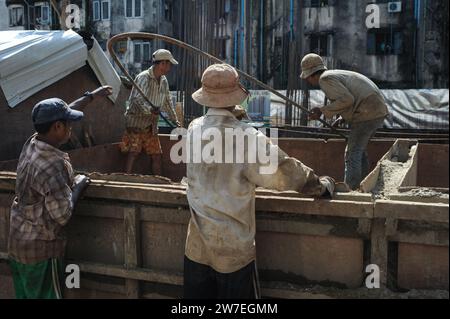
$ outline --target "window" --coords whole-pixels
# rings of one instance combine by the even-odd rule
[[[48,3],[42,3],[36,3],[34,7],[35,20],[37,24],[41,24],[42,25],[51,23],[50,22],[50,8]]]
[[[125,16],[129,18],[137,17],[141,17],[142,13],[142,1],[140,0],[125,0]]]
[[[328,6],[328,0],[311,0],[311,7],[323,7]]]
[[[224,12],[226,13],[230,13],[231,11],[231,0],[225,0],[224,8]]]
[[[93,3],[93,19],[94,21],[105,20],[109,20],[110,18],[110,0],[94,0]]]
[[[102,8],[102,20],[109,20],[110,16],[110,5],[109,0],[105,0],[101,2]]]
[[[99,21],[100,19],[100,2],[98,1],[93,1],[93,20],[95,21]]]
[[[325,57],[330,55],[329,52],[329,47],[328,43],[329,39],[329,35],[327,34],[311,34],[310,37],[310,52],[313,52],[321,56]]]
[[[140,17],[141,15],[141,0],[136,0],[134,1],[135,5],[134,8],[135,12],[134,16],[136,17]]]
[[[218,22],[214,24],[214,38],[223,38],[227,36],[227,24],[225,19],[224,18],[220,18]]]
[[[125,16],[128,17],[132,17],[133,15],[133,0],[126,0],[125,5]]]
[[[148,43],[143,43],[142,47],[143,53],[143,61],[145,62],[149,62],[151,60],[150,53],[150,44]]]
[[[134,43],[134,63],[147,63],[151,62],[150,47],[150,43],[148,42],[138,42]]]
[[[16,6],[14,7],[10,7],[9,10],[9,26],[11,27],[18,26],[22,26],[23,24],[23,6]]]
[[[367,42],[367,55],[399,55],[403,53],[403,33],[401,30],[379,29],[372,30],[368,33]]]
[[[172,10],[172,3],[168,2],[169,1],[164,1],[164,14],[165,20],[171,22],[172,20],[173,11]]]

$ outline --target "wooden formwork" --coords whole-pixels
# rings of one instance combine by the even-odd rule
[[[331,201],[306,198],[295,192],[275,192],[258,188],[256,204],[257,238],[257,257],[264,296],[280,298],[321,298],[329,296],[336,289],[342,293],[337,296],[348,296],[364,287],[367,265],[376,264],[381,268],[381,285],[394,289],[448,289],[448,198],[417,198],[404,193],[390,194],[388,198],[374,200],[372,194],[339,194]],[[67,262],[79,264],[82,271],[82,287],[78,290],[67,291],[69,297],[141,298],[182,297],[184,249],[189,212],[184,186],[168,179],[142,176],[91,174],[93,181],[68,226]],[[448,193],[448,169],[448,145],[420,145],[400,191],[419,186],[437,186]],[[341,160],[330,163],[329,158],[343,158],[344,143],[330,141],[325,148],[322,141],[282,139],[279,145],[290,155],[298,158],[318,171],[337,178],[343,164]],[[123,159],[114,144],[70,153],[76,169],[110,173],[121,167]],[[0,260],[6,260],[9,209],[14,195],[15,173],[0,172]],[[372,163],[377,171],[376,158],[388,157],[401,149],[410,149],[412,141],[398,142],[390,149],[392,142],[371,143]],[[5,263],[0,261],[0,297],[13,297],[10,273]],[[185,173],[184,165],[174,166],[164,157],[171,180],[180,180]],[[168,136],[161,137],[165,157],[174,143]],[[319,293],[312,293],[311,287],[330,287]],[[97,158],[102,167],[97,167],[85,158]],[[2,167],[16,166],[13,162]],[[317,148],[324,151],[317,156]],[[142,170],[147,164],[142,161]]]
[[[384,200],[374,201],[367,195],[338,194],[334,201],[315,200],[292,193],[279,193],[258,189],[256,205],[258,264],[262,282],[263,294],[268,297],[298,298],[323,296],[305,294],[303,287],[319,286],[336,288],[344,292],[364,287],[365,267],[369,264],[377,264],[381,269],[382,283],[390,288],[421,289],[448,289],[448,203],[420,203]],[[184,186],[177,184],[152,184],[109,180],[94,180],[88,191],[85,199],[80,203],[68,228],[69,240],[67,251],[67,262],[79,264],[83,273],[81,290],[67,291],[69,297],[101,297],[138,298],[182,297],[184,247],[189,213]],[[14,191],[15,173],[0,173],[0,258],[6,259],[6,244],[8,228],[8,214]]]

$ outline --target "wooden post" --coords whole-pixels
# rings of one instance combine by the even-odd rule
[[[381,219],[377,218],[372,221],[371,244],[371,264],[377,265],[380,270],[380,284],[382,288],[387,288],[388,257],[388,242],[386,234],[386,219]]]
[[[139,210],[135,207],[131,207],[124,210],[125,244],[124,250],[125,256],[125,269],[133,269],[138,267],[140,262],[139,232],[140,221],[139,214]],[[139,299],[139,281],[137,280],[126,279],[125,289],[127,298],[132,299]]]

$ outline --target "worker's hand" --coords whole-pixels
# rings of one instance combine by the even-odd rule
[[[332,125],[333,128],[336,128],[340,126],[345,123],[345,120],[341,117],[339,117]]]
[[[94,99],[97,98],[101,98],[109,96],[113,94],[113,90],[111,86],[103,86],[99,88],[92,92],[92,95]]]
[[[79,189],[82,191],[84,191],[89,185],[91,181],[90,178],[85,175],[77,175],[74,179],[74,189]]]
[[[321,117],[323,113],[322,112],[320,108],[313,108],[310,113],[309,118],[311,120],[319,120]]]
[[[176,121],[175,122],[176,127],[177,125],[177,128],[181,128],[182,127],[180,122],[178,120]]]
[[[91,182],[90,178],[84,175],[77,175],[74,180],[74,182],[72,194],[72,206],[75,207],[78,201],[82,196],[82,195]]]
[[[335,191],[336,186],[336,182],[333,178],[326,176],[324,176],[319,178],[320,183],[322,187],[321,193],[321,197],[326,198],[333,198]]]

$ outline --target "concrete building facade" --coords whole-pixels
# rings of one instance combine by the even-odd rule
[[[381,0],[375,1],[301,0],[290,1],[258,0],[230,0],[223,2],[224,8],[218,8],[224,12],[223,18],[216,24],[223,24],[222,28],[226,32],[220,36],[226,43],[224,47],[227,61],[256,76],[279,89],[289,87],[289,72],[300,70],[293,63],[299,64],[300,57],[309,52],[315,52],[324,57],[330,68],[342,68],[360,72],[370,77],[383,88],[448,88],[448,2],[419,0],[413,1],[397,1]]]
[[[191,0],[114,0],[42,1],[6,0],[9,29],[60,29],[55,8],[71,3],[79,5],[82,13],[81,27],[94,35],[105,50],[107,41],[111,36],[125,32],[152,32],[175,37],[217,56],[278,89],[294,89],[305,88],[298,80],[300,58],[306,53],[315,52],[323,56],[330,68],[342,68],[360,72],[370,77],[383,88],[448,88],[448,0],[419,0],[409,1],[369,0],[359,1],[337,0]],[[149,66],[153,49],[165,46],[161,43],[139,42],[121,43],[117,49],[120,58],[133,74]]]
[[[53,1],[37,0],[31,0],[27,1],[19,0],[6,0],[7,14],[5,15],[9,30],[51,30],[60,29],[60,23],[58,15],[55,10],[54,4],[58,7],[59,3]]]
[[[88,8],[90,17],[89,24],[92,32],[102,47],[106,50],[106,44],[108,39],[117,34],[125,32],[143,32],[158,33],[173,36],[172,32],[173,26],[172,22],[173,2],[170,0],[96,0],[88,2],[92,5]],[[133,41],[133,43],[120,43],[117,49],[120,58],[128,68],[131,73],[136,74],[141,70],[149,67],[151,63],[151,55],[155,47],[154,43],[139,41]]]
[[[327,58],[330,67],[350,69],[364,73],[385,88],[409,88],[413,87],[426,88],[441,88],[448,87],[448,73],[446,69],[444,60],[448,60],[448,33],[446,30],[448,25],[448,1],[393,1],[379,0],[374,3],[370,1],[311,1],[306,1],[301,17],[304,22],[305,44],[307,51],[319,53]],[[379,25],[370,24],[373,13],[378,13],[379,19]],[[317,2],[324,4],[317,7]],[[436,23],[437,18],[441,23]]]

